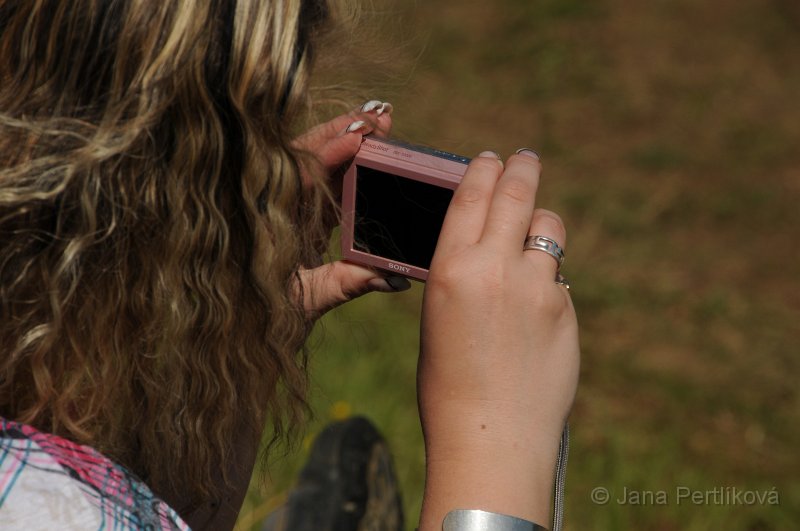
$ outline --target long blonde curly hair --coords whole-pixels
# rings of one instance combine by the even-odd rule
[[[181,490],[201,499],[218,492],[211,470],[231,452],[230,434],[245,425],[257,433],[267,421],[280,436],[304,414],[307,380],[302,346],[310,325],[291,290],[299,266],[325,237],[319,214],[326,193],[302,185],[289,127],[306,106],[311,39],[326,17],[326,3],[308,0],[205,0],[173,2],[70,0],[5,0],[0,7],[0,371],[0,414],[93,447],[135,471],[158,492]]]

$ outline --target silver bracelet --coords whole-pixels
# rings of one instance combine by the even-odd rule
[[[442,531],[548,531],[544,527],[532,522],[512,516],[480,510],[453,510],[447,514],[443,522]]]

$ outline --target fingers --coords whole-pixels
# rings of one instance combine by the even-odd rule
[[[529,236],[543,236],[554,241],[560,246],[562,250],[566,248],[566,230],[560,217],[555,213],[551,211],[543,209],[535,209],[528,233]],[[550,279],[554,279],[559,269],[559,264],[558,260],[547,252],[536,249],[532,249],[524,252],[527,260],[533,264],[543,277]]]
[[[514,253],[519,252],[531,225],[541,168],[540,162],[537,154],[530,150],[522,150],[508,159],[504,173],[497,182],[486,219],[481,241],[505,253]]]
[[[368,123],[373,119],[375,121],[371,123],[374,135],[384,138],[388,136],[392,125],[391,113],[393,112],[393,105],[388,102],[384,102],[377,100],[370,100],[363,104],[359,110],[359,115],[367,118]]]
[[[503,169],[503,165],[496,153],[487,150],[472,160],[466,173],[454,194],[447,212],[440,234],[437,252],[452,253],[478,242],[482,234],[493,191]]]
[[[390,292],[404,291],[410,288],[410,282],[405,278],[385,275],[358,265],[343,261],[338,261],[311,269],[304,269],[300,271],[300,280],[302,284],[302,291],[304,308],[308,314],[318,317],[327,311],[341,304],[373,291]]]
[[[339,116],[315,127],[295,140],[293,144],[296,149],[312,154],[319,165],[329,174],[335,170],[342,164],[350,160],[357,153],[364,135],[371,133],[383,137],[389,134],[392,124],[391,113],[393,108],[390,103],[371,100],[353,112]]]
[[[391,127],[391,114],[394,108],[390,103],[373,100],[367,102],[359,108],[349,113],[340,115],[326,122],[316,126],[296,139],[297,147],[301,148],[312,149],[316,146],[342,135],[354,122],[363,121],[369,124],[371,128],[384,135],[388,134]]]
[[[364,135],[373,134],[383,137],[387,136],[391,128],[391,118],[387,113],[377,117],[371,114],[360,113],[355,116],[346,115],[347,120],[335,120],[337,125],[345,123],[344,128],[338,129],[335,136],[327,138],[318,147],[315,153],[319,161],[330,174],[343,164],[351,160],[359,150]]]
[[[387,136],[392,127],[392,107],[390,103],[372,99],[353,112],[341,115],[312,129],[293,141],[294,148],[311,156],[302,162],[303,183],[310,187],[314,181],[313,176],[325,178],[337,174],[342,165],[347,164],[358,152],[364,135],[372,133],[378,136]]]

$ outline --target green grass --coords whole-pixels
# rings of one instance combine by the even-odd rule
[[[792,1],[723,0],[654,2],[522,0],[477,1],[431,0],[427,2],[395,2],[390,12],[427,40],[400,49],[415,67],[392,96],[397,135],[467,155],[491,148],[505,155],[524,145],[541,150],[545,168],[539,204],[562,214],[570,234],[565,268],[581,323],[583,361],[580,387],[572,419],[573,441],[567,488],[567,529],[711,530],[793,530],[800,519],[800,394],[797,383],[800,378],[800,213],[800,9]],[[397,296],[372,294],[332,313],[313,337],[314,420],[307,429],[310,437],[337,414],[366,414],[382,429],[394,450],[410,529],[419,511],[424,461],[414,385],[421,286]],[[251,523],[282,498],[305,454],[302,448],[273,466],[270,486],[254,486],[239,523]],[[779,493],[780,504],[676,503],[676,488],[683,486],[700,492],[725,487]],[[618,498],[624,490],[669,493],[667,504],[594,504],[589,494],[601,486]]]

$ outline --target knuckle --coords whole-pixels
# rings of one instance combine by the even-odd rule
[[[427,283],[429,287],[440,287],[446,289],[451,286],[456,286],[462,283],[461,280],[468,275],[464,271],[465,268],[461,262],[456,260],[442,260],[434,263],[435,267],[431,266],[430,274]]]
[[[360,295],[360,286],[356,286],[350,281],[349,272],[346,266],[340,262],[332,262],[327,269],[321,271],[318,279],[320,292],[325,296],[329,303],[337,303],[346,302]]]
[[[534,212],[534,216],[542,219],[549,223],[553,224],[554,227],[560,227],[562,230],[564,227],[563,220],[558,214],[552,211],[545,209],[539,208]]]
[[[549,316],[553,323],[558,323],[564,321],[572,312],[568,297],[561,288],[553,285],[552,289],[539,290],[537,298],[535,302],[536,306],[542,314]]]
[[[565,246],[566,232],[566,228],[560,216],[554,212],[543,209],[536,209],[534,212],[532,225],[536,227],[536,232],[546,235],[549,235],[556,239],[561,246]]]
[[[541,209],[537,209],[534,213],[534,221],[542,224],[547,228],[555,230],[560,233],[566,231],[563,221],[560,216],[553,212]]]
[[[514,201],[522,203],[531,201],[533,194],[533,189],[530,183],[520,178],[512,178],[505,182],[500,191],[504,196]]]
[[[474,187],[464,187],[458,191],[453,200],[454,205],[461,207],[468,207],[482,202],[486,200],[486,195],[480,190]]]
[[[527,303],[529,312],[533,315],[536,315],[550,323],[556,322],[561,311],[557,299],[550,289],[538,289],[534,292],[529,294]]]
[[[490,292],[495,293],[500,291],[509,284],[505,281],[507,269],[502,262],[496,260],[474,257],[470,259],[449,259],[438,262],[431,269],[431,273],[428,279],[428,286],[450,293],[467,291],[474,294]]]

